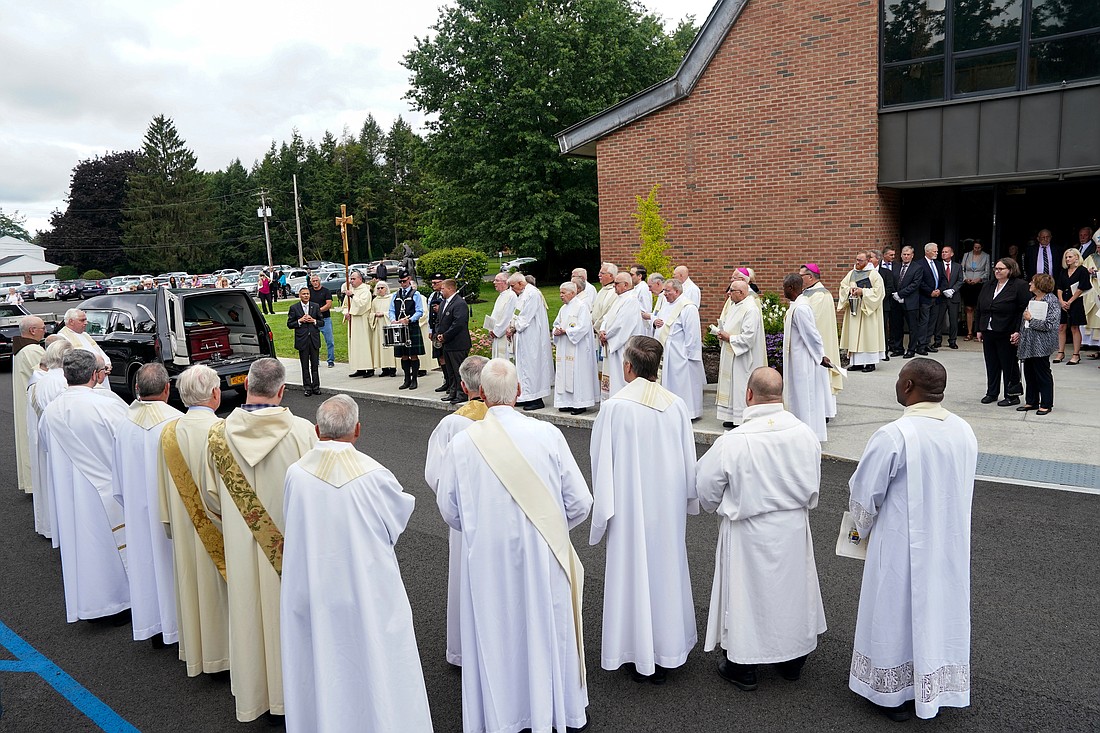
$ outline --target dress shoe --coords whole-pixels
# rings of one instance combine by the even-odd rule
[[[915,352],[909,351],[904,353],[903,357],[904,359],[908,359],[912,358],[916,355]]]
[[[570,408],[569,411],[574,416],[583,414],[587,412],[587,408],[581,407],[576,408]]]
[[[1047,408],[1041,407],[1036,411],[1036,415],[1042,416],[1050,414],[1053,408]]]
[[[899,349],[896,349],[889,352],[888,357],[901,357],[905,351]]]
[[[1028,404],[1024,404],[1016,408],[1017,411],[1025,412],[1035,410],[1037,406]]]
[[[1001,400],[997,403],[999,407],[1000,406],[1005,407],[1019,405],[1020,401],[1019,397],[1011,396]]]
[[[924,355],[927,355],[927,353],[938,353],[939,349],[939,347],[930,346]]]
[[[783,679],[790,681],[796,681],[800,679],[801,673],[804,665],[809,655],[804,655],[798,658],[779,663],[776,666],[778,672]]]
[[[371,370],[367,370],[365,374],[363,375],[365,378],[369,378],[374,377],[375,373],[374,375],[375,370],[373,369],[369,369]]]
[[[874,372],[876,369],[876,365],[872,364],[870,365],[865,365],[863,369],[861,370],[865,372],[865,373]]]
[[[313,392],[312,390],[307,388],[306,390],[305,388],[302,395],[307,397],[312,396]]]
[[[887,707],[871,703],[877,710],[893,722],[905,722],[911,719],[912,716],[909,710],[909,704],[907,703],[894,707]]]
[[[354,378],[362,378],[368,376],[364,370],[357,370],[349,375],[349,377]]]
[[[545,408],[544,400],[540,398],[535,400],[527,402],[524,404],[522,409],[525,411],[532,411]]]
[[[886,354],[883,359],[884,361],[889,362],[890,360],[891,355],[890,354]]]
[[[937,349],[942,348],[942,342],[937,341],[932,343],[929,348],[933,348]]]
[[[449,394],[444,394],[444,396],[440,398],[440,401],[445,402],[450,402],[454,400],[457,396],[447,393]]]
[[[649,675],[645,675],[637,671],[636,666],[632,672],[632,679],[636,682],[641,683],[648,682],[655,685],[664,685],[667,679],[667,670],[659,665],[655,665],[655,670],[653,674]]]
[[[952,342],[948,344],[949,348],[953,350],[957,350],[959,347],[957,343],[956,342]]]
[[[419,377],[425,376],[427,375],[427,371],[423,369],[419,369],[417,373],[418,378]]]
[[[469,401],[469,398],[464,394],[459,394],[450,400],[451,403],[456,405],[465,403]]]
[[[730,682],[743,691],[751,691],[756,690],[758,686],[755,665],[739,665],[731,662],[727,659],[723,658],[718,665],[717,671],[720,676]]]
[[[562,407],[558,408],[558,411],[563,413],[568,412],[570,412],[572,408],[568,407]]]
[[[980,402],[983,404],[989,404],[997,401],[997,396],[984,395]]]
[[[448,392],[449,390],[449,385],[445,383],[439,387],[435,388],[434,392]]]
[[[733,422],[729,421],[725,421],[724,423],[723,421],[723,428],[728,429],[732,429],[736,426]]]
[[[860,372],[864,371],[864,365],[852,365],[848,367],[848,372]]]

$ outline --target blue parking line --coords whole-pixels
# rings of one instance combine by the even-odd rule
[[[15,656],[17,660],[0,660],[0,672],[27,672],[37,674],[97,726],[108,733],[139,733],[137,728],[130,724],[50,660],[35,649],[2,622],[0,622],[0,644]]]

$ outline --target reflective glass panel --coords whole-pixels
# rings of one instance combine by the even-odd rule
[[[1032,0],[1031,29],[1031,37],[1035,38],[1100,27],[1100,3],[1096,0]]]
[[[910,60],[943,53],[944,39],[945,0],[884,0],[883,6],[884,18],[884,62],[889,62]]]
[[[955,51],[963,51],[983,48],[1020,41],[1022,0],[955,0],[953,18],[954,22],[953,43]]]
[[[943,98],[944,88],[943,84],[944,64],[943,60],[936,60],[883,69],[884,81],[883,105],[903,104],[939,100]]]
[[[1017,49],[955,59],[955,77],[954,94],[963,94],[1007,88],[1015,88],[1017,83]]]
[[[1028,85],[1056,84],[1061,82],[1100,77],[1100,33],[1063,39],[1058,41],[1034,42],[1030,45],[1030,55],[1028,69]]]

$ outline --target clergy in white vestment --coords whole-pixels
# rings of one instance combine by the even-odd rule
[[[807,298],[814,313],[815,323],[822,338],[825,354],[833,364],[840,364],[840,348],[837,330],[837,303],[828,289],[820,281],[820,268],[814,263],[807,263],[800,268],[804,289],[803,294]],[[830,370],[830,390],[826,396],[826,418],[836,417],[836,396],[844,387],[844,378],[838,371]]]
[[[832,365],[824,351],[824,345],[815,322],[813,310],[802,291],[802,278],[796,274],[789,274],[784,280],[784,292],[790,304],[785,315],[783,351],[783,395],[786,408],[813,429],[819,440],[823,442],[827,439],[826,426],[826,412],[828,395],[830,390],[828,365]]]
[[[172,544],[179,636],[179,658],[184,662],[188,676],[218,673],[229,669],[229,625],[228,592],[225,576],[225,550],[221,527],[221,517],[210,508],[207,497],[214,482],[213,468],[209,460],[207,447],[210,428],[222,420],[214,413],[221,405],[220,378],[211,367],[200,364],[189,367],[178,378],[176,384],[180,397],[187,409],[183,415],[165,426],[161,434],[161,456],[158,479],[160,516],[172,539]]]
[[[373,295],[370,285],[364,282],[363,275],[357,270],[351,270],[349,282],[343,288],[344,304],[344,321],[347,329],[349,366],[355,371],[349,376],[358,377],[368,376],[368,370],[373,376],[373,361],[371,349],[371,335],[370,326],[373,316],[371,306]]]
[[[424,473],[425,480],[433,493],[437,492],[439,478],[443,470],[443,459],[452,438],[471,424],[484,418],[487,408],[480,395],[481,372],[488,360],[484,357],[475,355],[465,358],[459,369],[460,386],[469,399],[457,410],[443,417],[429,438]],[[449,542],[446,658],[450,664],[458,666],[462,665],[460,611],[461,603],[460,591],[462,540],[461,533],[453,529],[449,529]]]
[[[767,365],[767,347],[761,311],[753,302],[748,284],[742,281],[733,281],[729,287],[729,300],[718,322],[716,335],[721,346],[716,402],[717,417],[727,429],[741,423],[746,404],[745,397],[749,377],[755,369]]]
[[[642,323],[640,307],[631,286],[629,273],[620,273],[615,276],[614,287],[618,295],[612,306],[605,315],[598,334],[603,355],[600,377],[601,400],[609,399],[625,385],[623,374],[623,354],[627,341],[638,332],[638,325]]]
[[[498,273],[493,280],[493,284],[498,293],[491,313],[487,316],[482,324],[486,329],[493,340],[491,354],[492,358],[511,358],[513,353],[511,340],[507,337],[506,332],[514,316],[517,296],[513,290],[508,287],[508,275],[504,273]]]
[[[878,429],[871,438],[850,481],[850,510],[860,535],[868,538],[849,681],[850,689],[874,703],[893,719],[907,718],[913,700],[918,718],[933,718],[941,707],[967,707],[970,702],[970,563],[971,509],[977,457],[976,437],[967,422],[941,407],[948,376],[943,366],[932,359],[917,358],[904,365],[894,386],[898,402],[905,407],[902,417]]]
[[[35,532],[47,538],[52,538],[52,534],[47,493],[45,489],[43,475],[44,468],[43,463],[44,453],[38,450],[38,429],[39,417],[34,399],[38,384],[46,377],[46,357],[44,353],[40,365],[29,377],[25,400],[26,406],[24,412],[26,424],[27,447],[30,454],[31,485],[34,489],[32,497]]]
[[[788,680],[797,680],[808,655],[817,647],[818,635],[827,631],[813,549],[809,513],[819,501],[821,446],[812,430],[782,406],[783,377],[771,367],[761,367],[753,371],[748,382],[743,424],[719,437],[697,464],[698,500],[707,511],[716,511],[721,517],[705,644],[706,652],[720,646],[726,653],[718,666],[719,674],[743,690],[756,689],[756,665],[776,663],[780,675]]]
[[[215,423],[210,430],[207,447],[216,472],[211,486],[217,493],[206,497],[212,510],[222,518],[229,600],[231,682],[239,722],[251,721],[267,712],[284,715],[284,704],[280,647],[280,577],[283,543],[283,488],[287,468],[316,444],[317,436],[310,421],[293,416],[288,408],[279,406],[285,393],[285,369],[276,358],[263,358],[251,364],[246,383],[246,401],[221,423]]]
[[[84,349],[100,357],[103,361],[106,368],[106,377],[95,388],[110,391],[109,377],[112,371],[112,362],[95,340],[86,332],[88,321],[86,313],[78,308],[73,308],[66,311],[63,318],[65,326],[56,333],[71,343],[75,348]]]
[[[629,269],[633,293],[639,304],[640,309],[641,323],[635,328],[635,335],[652,335],[652,328],[646,314],[652,315],[654,299],[647,280],[647,269],[640,265],[632,265]]]
[[[358,405],[345,394],[326,400],[317,410],[317,431],[320,441],[286,472],[284,495],[285,538],[281,596],[281,627],[286,726],[289,732],[357,733],[361,731],[432,731],[432,724],[410,606],[393,548],[412,515],[414,501],[389,470],[353,446],[360,433]]]
[[[168,373],[161,362],[151,362],[138,369],[134,381],[137,399],[129,406],[126,417],[117,427],[114,448],[113,498],[123,507],[126,529],[133,637],[135,641],[150,639],[160,633],[165,644],[178,642],[178,630],[172,544],[162,521],[158,479],[160,463],[161,435],[167,421],[178,419],[182,413],[167,404],[170,387]]]
[[[27,392],[31,375],[38,369],[45,351],[40,342],[45,338],[45,328],[43,320],[37,316],[27,315],[20,320],[20,334],[13,341],[13,350],[17,348],[12,357],[12,385],[15,439],[17,479],[18,488],[27,493],[31,493],[35,490],[31,480],[31,464],[34,457],[28,447]]]
[[[555,377],[554,403],[559,411],[569,411],[575,415],[580,415],[599,401],[599,387],[595,343],[592,337],[591,313],[587,302],[580,299],[573,281],[561,284],[560,293],[563,303],[555,319],[552,332],[555,349],[556,372]]]
[[[63,369],[68,387],[46,407],[39,428],[40,449],[48,453],[48,481],[52,483],[56,522],[53,529],[60,545],[67,620],[72,622],[114,615],[130,607],[130,596],[124,557],[126,542],[123,511],[112,496],[114,441],[117,429],[125,419],[126,404],[111,392],[93,389],[99,381],[107,377],[102,359],[84,349],[74,349],[63,356]]]
[[[588,304],[590,310],[595,306],[596,291],[592,285],[587,281],[587,270],[584,268],[574,268],[571,272],[570,281],[574,283],[577,288],[577,297]]]
[[[508,284],[517,297],[512,319],[506,333],[512,340],[515,359],[521,390],[517,405],[529,411],[545,407],[543,398],[550,396],[554,369],[546,304],[539,290],[528,283],[521,273],[513,273],[508,279]]]
[[[390,325],[389,314],[393,297],[386,282],[380,281],[375,283],[368,321],[368,329],[370,338],[371,364],[367,372],[372,373],[376,370],[380,371],[380,376],[396,376],[397,363],[393,348],[384,345],[384,330],[386,326]]]
[[[683,284],[683,294],[698,307],[701,307],[701,291],[697,284],[690,279],[688,267],[681,265],[674,269],[673,276]]]
[[[702,361],[702,340],[699,307],[682,295],[682,284],[674,278],[664,284],[664,297],[667,303],[661,314],[654,318],[655,336],[664,348],[664,355],[661,371],[660,381],[663,386],[684,400],[691,421],[702,416],[703,390],[707,381]]]
[[[883,306],[885,299],[885,288],[882,278],[867,252],[857,252],[854,267],[841,282],[837,310],[843,312],[843,323],[839,347],[848,351],[850,364],[849,371],[874,371],[878,362],[886,358]]]
[[[588,699],[585,678],[581,608],[584,571],[569,538],[569,530],[584,521],[592,506],[592,496],[559,428],[523,415],[512,408],[519,389],[515,367],[505,360],[493,359],[482,371],[481,390],[489,409],[485,417],[453,437],[445,455],[436,500],[445,522],[462,533],[461,609],[463,730],[467,732],[513,733],[527,728],[546,731],[585,726]]]
[[[695,492],[695,442],[688,411],[682,399],[655,381],[663,350],[655,338],[632,336],[624,354],[626,386],[602,405],[593,428],[590,449],[594,501],[589,544],[596,544],[606,535],[607,547],[603,607],[601,666],[610,671],[629,663],[635,681],[664,682],[667,670],[682,666],[698,640],[686,549],[686,516],[699,513]]]
[[[665,305],[664,293],[665,277],[660,273],[651,273],[646,280],[646,284],[651,296],[649,303],[651,310],[647,311],[642,309],[641,316],[646,327],[645,332],[640,335],[655,336],[655,328],[653,322],[658,315],[659,308]]]
[[[34,443],[37,460],[35,473],[37,477],[34,485],[41,489],[32,494],[37,524],[41,523],[43,529],[49,528],[52,547],[56,549],[60,547],[57,531],[57,516],[52,483],[49,475],[47,446],[40,441],[42,416],[47,406],[68,388],[63,369],[63,356],[73,349],[71,343],[54,335],[48,338],[56,339],[47,346],[43,359],[47,370],[28,391],[28,404],[36,414]]]
[[[608,262],[602,264],[599,273],[600,291],[595,295],[592,314],[594,334],[598,334],[602,327],[605,316],[617,300],[619,293],[614,284],[618,269],[615,264]]]

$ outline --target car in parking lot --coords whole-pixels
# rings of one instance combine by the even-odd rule
[[[240,288],[245,291],[250,295],[255,296],[258,294],[259,279],[260,271],[254,271],[243,274],[234,287]]]
[[[395,260],[388,259],[371,262],[367,267],[367,274],[371,276],[375,276],[378,266],[384,262],[387,270],[387,279],[396,277],[399,269],[401,268],[402,262]]]
[[[202,363],[214,369],[220,377],[222,390],[242,390],[249,367],[259,358],[275,356],[273,334],[249,294],[240,289],[158,289],[99,296],[83,301],[79,306],[88,316],[87,332],[111,360],[111,385],[133,395],[133,382],[139,366],[156,361],[163,363],[173,384],[180,373],[193,364]]]
[[[42,282],[38,285],[34,291],[34,300],[56,300],[58,293],[58,282],[55,280]]]
[[[0,300],[0,363],[10,362],[13,355],[13,341],[20,333],[20,323],[25,316],[30,315],[29,311],[22,305],[4,303]],[[44,320],[52,321],[54,319],[43,316]],[[48,333],[54,329],[47,326]]]
[[[25,301],[34,299],[34,292],[38,285],[34,283],[24,284],[17,288],[17,291],[24,300]]]
[[[509,272],[513,270],[520,270],[527,265],[536,262],[538,258],[528,257],[521,257],[502,263],[500,267],[500,272]]]
[[[106,294],[108,290],[103,281],[77,279],[70,281],[63,281],[58,284],[58,291],[57,296],[58,300],[62,300],[81,299]]]

